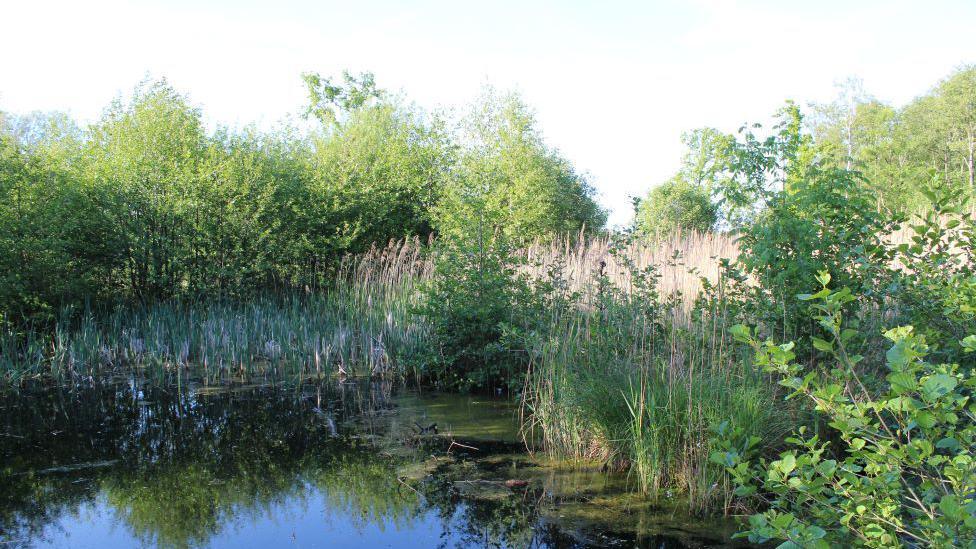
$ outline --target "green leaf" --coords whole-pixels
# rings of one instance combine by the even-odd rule
[[[794,470],[796,463],[796,459],[794,455],[790,454],[785,454],[781,459],[779,463],[779,468],[782,472],[784,476],[788,475]]]
[[[896,395],[900,395],[907,392],[915,390],[917,386],[917,381],[916,376],[908,372],[895,372],[888,375],[887,379],[890,385],[892,393]]]
[[[958,440],[952,437],[947,437],[939,440],[936,444],[936,448],[943,449],[956,450],[960,448],[960,444]]]
[[[802,301],[807,301],[821,299],[830,295],[830,289],[824,288],[818,292],[811,294],[801,294],[797,295],[797,298]]]
[[[969,335],[960,342],[965,352],[971,352],[976,351],[976,335]]]
[[[812,340],[813,346],[818,350],[828,352],[833,352],[833,345],[832,343],[817,337],[813,337]]]
[[[939,509],[949,518],[955,521],[963,520],[963,509],[960,505],[957,496],[952,494],[948,494],[943,497],[939,503]]]
[[[737,324],[732,326],[729,330],[730,334],[738,341],[743,342],[748,342],[751,338],[750,328],[742,324]]]
[[[914,415],[914,419],[917,424],[924,429],[930,429],[935,426],[936,422],[936,418],[931,412],[922,410],[924,411],[920,411]]]
[[[928,399],[933,400],[941,397],[953,391],[958,386],[958,379],[947,374],[936,374],[928,378],[922,382],[922,392]]]

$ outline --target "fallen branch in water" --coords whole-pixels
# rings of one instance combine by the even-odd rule
[[[454,446],[456,446],[476,451],[480,451],[479,449],[474,447],[459,443],[458,443],[452,439],[448,449],[447,450],[448,454],[450,452]]]

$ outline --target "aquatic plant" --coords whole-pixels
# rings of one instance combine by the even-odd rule
[[[171,300],[143,306],[124,306],[102,313],[91,310],[76,320],[71,311],[65,311],[52,333],[45,330],[24,334],[8,331],[0,335],[0,372],[10,382],[43,375],[61,378],[97,376],[132,370],[180,372],[214,381],[227,376],[274,375],[327,376],[335,374],[386,377],[399,373],[393,369],[399,358],[413,356],[425,348],[428,329],[413,318],[418,282],[426,277],[430,267],[420,241],[412,239],[373,248],[370,252],[345,259],[332,286],[320,292],[264,294],[243,302],[232,300]]]
[[[792,416],[775,398],[775,390],[728,344],[726,333],[732,315],[725,295],[727,280],[721,276],[715,281],[698,279],[695,285],[714,296],[694,303],[678,290],[660,290],[661,270],[654,264],[639,265],[632,260],[632,249],[648,245],[631,239],[610,248],[614,263],[627,272],[626,276],[596,273],[580,304],[554,317],[535,349],[523,394],[526,440],[553,456],[603,463],[606,468],[631,470],[637,488],[651,496],[680,496],[695,511],[722,509],[730,505],[733,489],[724,470],[708,461],[712,446],[710,425],[726,420],[773,445],[787,432]],[[667,267],[674,271],[690,268],[675,257]]]

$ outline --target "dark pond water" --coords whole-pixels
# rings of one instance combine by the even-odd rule
[[[0,395],[0,547],[127,547],[150,546],[275,547],[573,547],[600,546],[691,547],[722,546],[735,527],[726,522],[701,522],[664,509],[631,494],[626,476],[574,470],[528,456],[517,438],[515,409],[509,402],[478,397],[426,394],[367,383],[292,386],[244,385],[215,388],[189,384],[168,387],[125,379],[113,384],[66,387],[36,387]]]

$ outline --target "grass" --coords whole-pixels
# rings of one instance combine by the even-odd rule
[[[417,357],[429,356],[430,330],[413,312],[419,302],[421,285],[430,277],[434,264],[425,244],[413,239],[388,244],[344,261],[334,284],[321,293],[264,293],[246,301],[171,301],[145,306],[124,306],[111,311],[73,315],[66,311],[53,330],[0,333],[0,374],[9,384],[36,377],[95,376],[134,368],[184,371],[214,381],[229,375],[299,374],[324,376],[333,374],[394,376],[408,374]],[[691,298],[700,290],[699,276],[673,262],[675,252],[680,252],[684,264],[714,280],[719,270],[715,258],[735,255],[733,239],[723,235],[695,234],[668,238],[651,246],[633,243],[625,254],[639,267],[653,265],[659,270],[661,287]],[[531,276],[545,277],[546,266],[561,261],[571,289],[590,293],[602,260],[614,285],[631,287],[630,272],[610,251],[610,239],[572,236],[532,245],[523,250]]]
[[[595,275],[575,289],[585,296],[582,304],[554,317],[544,339],[532,353],[533,358],[523,395],[526,440],[554,457],[600,462],[611,468],[629,470],[642,493],[683,497],[691,509],[702,513],[730,507],[733,489],[722,469],[710,463],[710,428],[725,420],[773,446],[796,424],[768,381],[726,340],[729,312],[721,293],[724,283],[716,267],[710,273],[700,250],[733,252],[735,245],[718,237],[696,236],[700,248],[689,248],[688,240],[659,243],[649,252],[647,243],[633,242],[617,249],[602,281]],[[670,260],[672,252],[664,250],[697,249],[698,266]],[[702,275],[718,290],[713,299],[695,303],[701,288]],[[576,250],[578,256],[607,262],[599,253]],[[588,250],[601,249],[591,243]]]
[[[414,239],[390,244],[344,262],[333,286],[323,293],[261,294],[247,301],[170,301],[143,307],[121,307],[103,314],[87,313],[74,320],[68,313],[52,332],[5,333],[0,339],[0,372],[10,383],[42,375],[57,378],[102,375],[136,369],[183,371],[211,382],[230,376],[290,374],[324,376],[337,374],[395,376],[397,358],[413,356],[429,346],[427,329],[411,313],[418,297],[418,285],[428,276],[431,264],[425,257],[424,247]]]
[[[637,282],[634,275],[651,267],[655,269],[658,290],[666,294],[679,293],[685,305],[689,307],[702,288],[702,276],[713,284],[718,281],[721,272],[719,259],[732,259],[738,256],[738,247],[733,236],[723,233],[678,233],[650,242],[636,239],[621,244],[606,236],[588,238],[583,235],[571,235],[530,245],[525,251],[530,276],[544,276],[546,267],[557,262],[562,263],[562,274],[569,283],[569,290],[583,292],[590,299],[594,298],[595,280],[602,269],[612,286],[630,291],[634,289]]]

